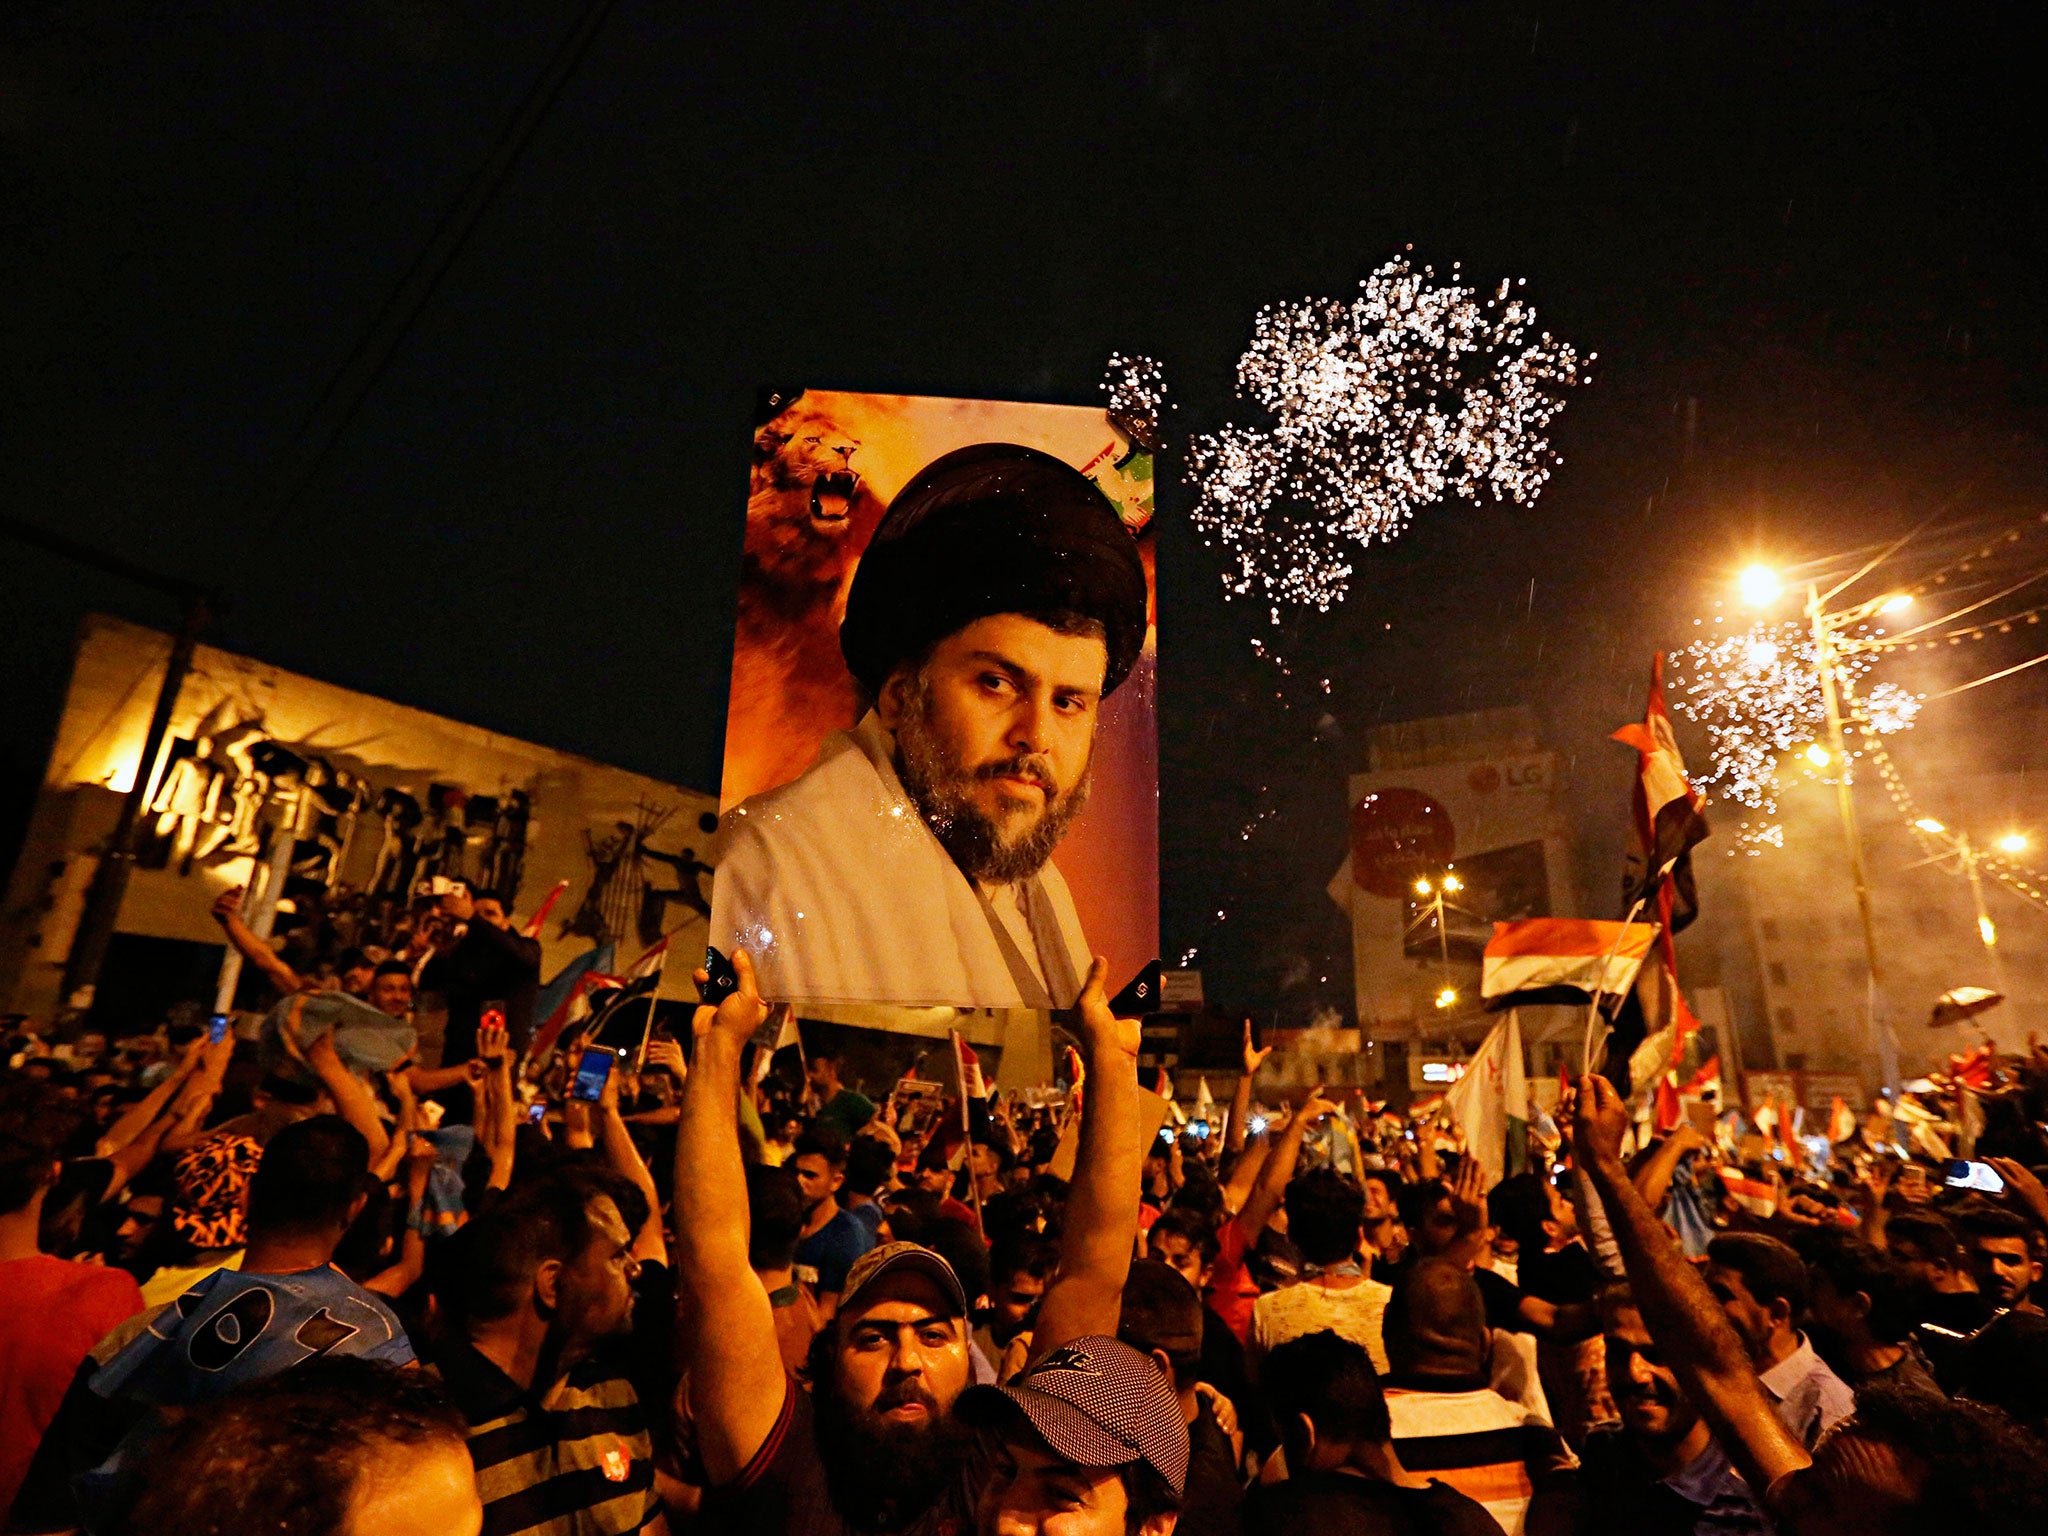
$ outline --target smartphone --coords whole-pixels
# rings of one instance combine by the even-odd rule
[[[738,990],[738,977],[732,962],[714,946],[707,946],[704,967],[708,978],[700,988],[701,1003],[716,1006]]]
[[[1113,1017],[1125,1019],[1135,1018],[1158,1010],[1162,966],[1160,961],[1155,959],[1142,968],[1127,986],[1109,1001]]]
[[[548,1105],[545,1100],[538,1100],[527,1107],[526,1116],[527,1123],[538,1126],[544,1122]],[[602,1089],[602,1085],[600,1081],[600,1094]]]
[[[210,1016],[207,1038],[209,1044],[218,1044],[226,1037],[231,1021],[231,1016],[226,1013],[216,1013]]]
[[[2006,1183],[1995,1170],[1984,1162],[1974,1161],[1954,1160],[1949,1163],[1945,1184],[1949,1188],[1967,1189],[1992,1194],[2002,1193]]]
[[[1188,1129],[1190,1134],[1198,1140],[1206,1140],[1211,1133],[1211,1129],[1207,1121],[1197,1120],[1190,1123]]]
[[[1250,1134],[1255,1135],[1263,1134],[1267,1128],[1267,1119],[1262,1115],[1255,1114],[1249,1117],[1247,1124]]]
[[[605,1086],[618,1059],[617,1052],[607,1047],[591,1046],[585,1048],[570,1089],[570,1096],[583,1101],[594,1103],[601,1099]]]
[[[502,1029],[506,1028],[506,1012],[501,1004],[493,1002],[484,1005],[480,1017],[480,1027]]]

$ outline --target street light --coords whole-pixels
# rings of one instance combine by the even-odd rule
[[[2010,988],[1998,942],[1997,930],[1988,910],[1980,874],[1980,863],[1986,856],[1983,850],[1973,844],[1966,832],[1949,830],[1942,821],[1932,817],[1920,817],[1912,823],[1914,829],[1936,841],[1943,851],[1927,862],[1940,862],[1954,855],[1967,881],[1972,898],[1980,940],[1987,953],[1998,992],[2009,994]],[[2013,843],[2024,849],[2027,842],[2024,834],[2007,833],[1997,841],[1999,847],[2011,852]]]
[[[1819,742],[1808,744],[1803,754],[1807,761],[1817,769],[1826,769],[1832,760],[1830,753]]]
[[[1738,579],[1739,588],[1743,601],[1752,606],[1763,607],[1775,602],[1782,592],[1782,582],[1777,573],[1768,566],[1753,564],[1742,571]]]
[[[2026,851],[2030,845],[2027,836],[2021,833],[2013,832],[2001,836],[1997,841],[1997,847],[2003,852],[2010,854],[2018,854]]]
[[[1912,593],[1900,592],[1886,597],[1879,606],[1877,611],[1881,614],[1894,614],[1911,608],[1916,601]]]
[[[1458,1002],[1458,993],[1450,981],[1446,911],[1446,898],[1463,890],[1462,880],[1447,868],[1434,882],[1427,877],[1418,877],[1414,886],[1415,895],[1425,903],[1424,914],[1433,916],[1439,941],[1440,969],[1440,988],[1433,999],[1437,1009],[1446,1011]],[[1423,920],[1418,915],[1417,924]]]

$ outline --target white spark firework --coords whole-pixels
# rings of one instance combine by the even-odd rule
[[[1154,358],[1110,353],[1100,387],[1108,398],[1105,413],[1135,441],[1148,451],[1157,452],[1161,446],[1164,413],[1176,408],[1168,403],[1168,389],[1162,365]]]
[[[1811,631],[1799,623],[1758,623],[1741,632],[1695,643],[1677,654],[1671,708],[1705,728],[1710,742],[1710,765],[1697,782],[1767,817],[1775,813],[1781,772],[1787,757],[1824,740],[1827,731],[1825,703]],[[1921,706],[1919,697],[1891,683],[1879,683],[1858,699],[1852,687],[1873,665],[1870,654],[1853,650],[1837,658],[1836,671],[1844,686],[1844,708],[1883,736],[1910,728]],[[1774,841],[1770,825],[1745,823],[1737,838],[1743,842]]]
[[[1235,557],[1224,581],[1229,594],[1265,600],[1277,624],[1281,604],[1327,610],[1346,596],[1356,550],[1398,537],[1417,509],[1451,496],[1528,504],[1536,498],[1558,461],[1545,433],[1572,387],[1585,381],[1580,356],[1570,343],[1535,329],[1535,312],[1504,280],[1491,296],[1413,264],[1404,254],[1374,271],[1351,302],[1315,298],[1263,308],[1238,368],[1239,386],[1274,415],[1272,428],[1229,426],[1190,443],[1190,465],[1200,495],[1192,516],[1199,532]]]

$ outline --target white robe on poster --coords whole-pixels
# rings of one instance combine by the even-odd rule
[[[893,769],[893,740],[871,711],[853,730],[829,736],[812,766],[792,782],[746,799],[729,814],[715,876],[711,931],[719,947],[746,949],[756,966],[763,995],[775,1000],[1028,1008],[1073,1005],[1090,963],[1090,952],[1067,885],[1052,863],[1013,889],[1020,921],[1004,925],[921,818]]]

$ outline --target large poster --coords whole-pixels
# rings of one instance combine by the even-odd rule
[[[117,925],[119,934],[204,945],[222,943],[208,909],[224,888],[252,884],[281,826],[294,829],[280,925],[288,959],[312,975],[344,948],[395,948],[419,885],[441,875],[497,896],[522,927],[553,897],[540,932],[545,976],[576,955],[607,946],[621,967],[667,933],[683,953],[704,943],[716,812],[711,796],[285,671],[249,657],[199,646],[150,780],[131,879]],[[168,635],[96,615],[86,621],[48,770],[0,920],[0,1002],[43,1018],[54,1011],[61,972],[95,863],[136,773],[150,713],[171,644]],[[688,967],[668,968],[677,990],[688,992]]]
[[[1157,952],[1157,796],[1151,458],[1098,409],[817,391],[764,394],[753,443],[721,799],[725,812],[711,926],[715,943],[752,954],[768,994],[788,1001],[1039,1008],[1071,1005],[1092,953],[1106,957],[1116,986]]]

